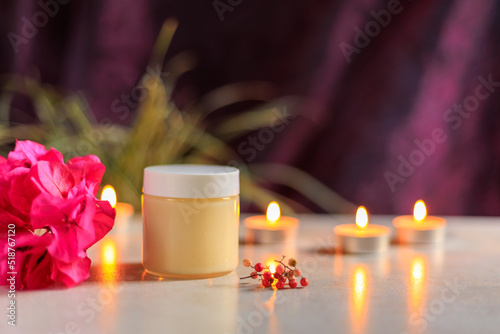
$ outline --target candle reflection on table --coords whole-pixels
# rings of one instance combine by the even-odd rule
[[[112,332],[116,326],[116,321],[117,290],[118,279],[117,274],[117,246],[114,240],[110,239],[104,239],[101,248],[101,276],[100,280],[105,286],[99,290],[94,299],[99,311],[100,309],[104,317],[100,317],[101,328],[103,328],[103,333]]]
[[[409,301],[410,307],[410,313],[421,313],[422,308],[424,303],[425,291],[426,270],[426,266],[425,261],[423,257],[418,255],[414,257],[411,264],[410,285]]]
[[[117,248],[115,243],[112,239],[108,239],[103,241],[104,242],[101,248],[101,254],[102,268],[101,274],[102,274],[101,278],[102,282],[108,285],[114,285],[116,282],[116,270]]]
[[[274,312],[276,297],[277,299],[277,290],[278,289],[273,286],[273,294],[264,304],[266,309],[269,313],[269,321],[268,332],[271,333],[277,333],[281,332],[279,326],[279,322]]]
[[[391,267],[390,259],[384,256],[378,256],[373,258],[367,259],[365,263],[363,264],[366,271],[377,276],[386,277],[390,275]],[[354,269],[358,268],[359,266],[358,262],[353,262],[351,258],[344,256],[340,255],[336,255],[333,260],[333,276],[340,278],[344,277],[350,273]]]
[[[427,264],[425,259],[422,255],[417,255],[412,259],[410,272],[409,293],[408,300],[409,304],[410,324],[410,333],[418,333],[422,331],[422,327],[414,325],[420,324],[419,318],[420,320],[422,318],[425,305],[425,301],[427,280]]]
[[[357,266],[354,271],[352,278],[352,299],[351,308],[352,328],[354,333],[363,333],[365,328],[367,311],[368,278],[367,269],[363,266]]]
[[[266,260],[262,263],[267,267],[269,267],[269,270],[272,272],[270,273],[274,273],[276,268],[277,262],[274,260],[280,260],[282,257],[282,255],[276,254],[270,254],[265,257]],[[276,286],[277,282],[277,280],[274,280],[273,284],[272,282],[272,286],[273,290],[277,290]]]
[[[268,266],[271,273],[275,273],[276,263],[274,260],[277,259],[279,259],[278,255],[274,255],[269,257],[268,257],[265,263],[265,265],[267,268]]]

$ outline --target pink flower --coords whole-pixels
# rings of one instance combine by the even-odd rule
[[[36,235],[28,231],[17,231],[13,239],[17,242],[13,248],[15,251],[14,262],[10,262],[12,266],[8,263],[8,247],[7,243],[3,243],[0,249],[0,253],[2,260],[0,267],[0,278],[2,283],[7,281],[12,275],[7,273],[16,272],[14,281],[16,288],[34,289],[47,287],[55,282],[51,278],[52,259],[47,252],[47,246],[51,244],[54,240],[53,234],[45,234],[41,236]],[[3,240],[7,240],[7,235],[0,235]]]
[[[5,233],[10,226],[15,226],[16,231],[15,244],[15,267],[17,274],[16,284],[22,288],[32,289],[45,287],[55,282],[61,282],[70,288],[89,277],[90,260],[86,254],[86,250],[106,235],[112,228],[115,216],[115,211],[108,202],[95,199],[105,168],[97,156],[92,156],[73,158],[65,165],[61,153],[53,149],[47,150],[42,145],[29,141],[18,141],[15,150],[9,153],[8,159],[0,157],[0,234]],[[0,276],[3,284],[7,283],[3,277],[14,270],[6,266],[7,260],[0,263]],[[0,239],[0,255],[5,259],[8,252],[7,237]]]
[[[61,240],[59,243],[49,247],[49,252],[56,257],[64,261],[68,261],[79,256],[79,251],[87,249],[107,234],[112,229],[115,214],[109,203],[100,201],[86,194],[81,194],[67,199],[63,199],[44,194],[37,197],[32,206],[31,217],[33,228],[38,229],[48,229]]]
[[[56,150],[52,148],[50,150],[46,150],[44,146],[35,142],[27,140],[28,141],[17,141],[14,151],[10,152],[8,156],[8,161],[12,167],[25,167],[29,168],[34,165],[39,161],[57,161],[61,163],[64,163],[62,154]]]
[[[105,171],[105,167],[100,161],[98,157],[93,155],[82,157],[77,157],[69,160],[68,166],[76,182],[84,182],[86,187],[91,194],[96,195],[103,176]]]

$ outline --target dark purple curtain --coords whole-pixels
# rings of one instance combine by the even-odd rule
[[[84,90],[98,118],[109,118],[121,123],[129,122],[130,118],[122,119],[112,106],[131,92],[147,65],[153,45],[163,21],[170,16],[178,17],[179,27],[168,56],[192,49],[199,61],[197,66],[184,80],[183,87],[201,94],[224,84],[245,80],[266,80],[276,85],[280,95],[300,95],[302,99],[297,116],[254,160],[292,164],[308,172],[349,200],[366,206],[374,213],[408,213],[416,199],[424,198],[431,212],[442,214],[500,215],[500,64],[500,3],[496,1],[451,0],[443,1],[417,0],[290,1],[236,0],[204,1],[103,0],[99,1],[66,0],[18,1],[1,1],[1,73],[13,72],[39,76],[42,81],[55,84],[68,91]],[[18,112],[13,117],[19,121],[30,120],[29,111]],[[297,194],[291,194],[312,208],[316,209]],[[39,25],[34,33],[27,26],[34,23]]]

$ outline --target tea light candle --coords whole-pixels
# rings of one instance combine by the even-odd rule
[[[299,221],[294,217],[281,216],[280,208],[278,202],[271,202],[268,206],[266,215],[253,216],[245,219],[244,223],[246,230],[246,242],[251,243],[273,243],[288,242],[294,240]]]
[[[111,206],[116,209],[116,216],[115,221],[114,230],[119,230],[121,231],[126,228],[127,224],[130,222],[132,217],[134,213],[134,209],[133,206],[127,203],[117,202],[117,198],[115,190],[111,185],[106,185],[103,189],[101,196],[101,201],[109,201]]]
[[[383,252],[388,249],[389,243],[390,228],[379,225],[368,225],[368,215],[366,209],[362,206],[360,206],[357,211],[355,220],[356,224],[347,224],[339,225],[334,228],[335,240],[336,246],[345,253],[374,253]]]
[[[415,203],[413,216],[407,215],[395,217],[393,223],[396,230],[396,238],[399,243],[429,243],[442,242],[445,237],[445,231],[446,221],[444,218],[433,216],[427,216],[427,212],[425,204],[421,199]]]

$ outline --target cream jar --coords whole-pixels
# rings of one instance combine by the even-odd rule
[[[155,275],[174,278],[207,278],[221,276],[229,273],[237,267],[238,261],[239,197],[239,170],[233,167],[206,165],[164,165],[147,167],[144,172],[143,226],[142,262],[146,271]]]

